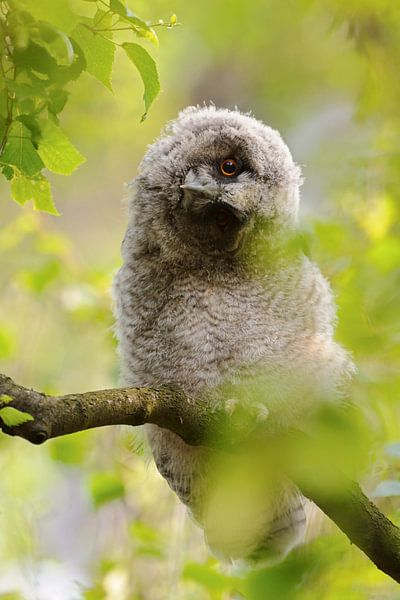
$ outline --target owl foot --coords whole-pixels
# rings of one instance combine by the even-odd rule
[[[258,402],[252,402],[245,404],[240,400],[234,398],[230,398],[224,401],[225,412],[229,415],[230,420],[234,428],[241,432],[250,433],[266,422],[269,415],[269,411],[265,404]]]

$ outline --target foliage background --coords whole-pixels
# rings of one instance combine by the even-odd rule
[[[142,125],[142,84],[123,52],[117,55],[113,76],[114,95],[87,73],[70,85],[71,97],[61,117],[61,126],[88,161],[68,178],[49,175],[61,217],[50,216],[10,201],[7,182],[2,182],[0,206],[0,369],[23,384],[51,392],[79,391],[117,385],[118,367],[112,331],[110,282],[119,262],[119,246],[124,232],[123,183],[131,179],[146,148],[167,121],[188,104],[210,102],[251,112],[282,132],[304,172],[302,221],[312,254],[333,284],[339,307],[338,338],[352,351],[359,370],[352,395],[363,408],[374,438],[364,475],[365,489],[379,497],[383,510],[399,523],[400,468],[399,393],[399,298],[400,260],[399,211],[400,121],[399,117],[400,7],[389,0],[265,0],[188,3],[183,0],[155,0],[151,3],[130,0],[132,10],[153,22],[177,13],[181,27],[159,30],[160,50],[142,41],[157,62],[163,91]],[[52,441],[37,449],[18,439],[0,438],[0,599],[130,599],[226,599],[242,575],[228,573],[208,556],[200,534],[153,468],[137,432],[109,428]],[[383,600],[400,598],[399,590],[334,529],[327,528],[324,535],[275,569],[249,575],[244,585],[247,598]]]

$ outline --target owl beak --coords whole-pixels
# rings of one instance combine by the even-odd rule
[[[220,192],[218,186],[211,184],[202,184],[198,182],[191,182],[189,183],[185,183],[180,186],[180,188],[186,191],[192,192],[200,195],[207,198],[214,199],[217,197]]]
[[[247,221],[247,214],[225,198],[221,198],[221,194],[223,191],[220,186],[210,183],[201,183],[197,181],[190,181],[179,186],[186,193],[183,202],[183,207],[187,210],[197,213],[206,209],[212,204],[217,203],[224,206],[229,209],[236,218],[241,222]]]

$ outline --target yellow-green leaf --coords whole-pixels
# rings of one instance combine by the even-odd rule
[[[72,10],[70,6],[69,0],[54,0],[49,2],[49,0],[15,0],[15,4],[22,9],[25,9],[34,17],[36,21],[41,21],[48,22],[67,34],[73,29],[77,21],[77,16]]]
[[[26,422],[34,420],[32,416],[28,413],[19,410],[9,406],[0,409],[0,418],[6,426],[11,427],[19,426]]]
[[[10,128],[4,150],[0,158],[0,163],[3,164],[15,166],[26,176],[33,176],[40,172],[44,165],[38,153],[32,143],[30,130],[20,121],[14,121]]]
[[[125,487],[123,482],[117,474],[112,472],[100,472],[92,474],[90,481],[90,489],[92,497],[96,507],[116,499],[123,497],[125,494]]]
[[[13,398],[7,394],[1,394],[0,397],[0,403],[3,404],[7,404],[14,400],[13,399]]]
[[[32,40],[38,45],[46,49],[49,54],[56,60],[57,64],[67,66],[72,64],[74,57],[74,50],[71,42],[65,33],[45,23],[38,23],[37,28],[31,36]]]
[[[38,143],[38,152],[45,166],[50,170],[58,174],[69,175],[80,165],[85,162],[85,158],[81,154],[72,144],[59,126],[49,120],[42,120],[38,122],[40,129],[40,137]]]
[[[101,34],[94,33],[90,28],[94,25],[93,21],[85,18],[84,23],[80,23],[71,34],[73,38],[81,48],[85,56],[87,71],[105,85],[108,89],[112,91],[111,77],[115,51],[115,45]]]
[[[154,100],[157,96],[160,90],[160,86],[156,64],[152,57],[149,54],[142,46],[132,43],[124,43],[122,45],[127,55],[137,68],[141,76],[144,86],[144,96],[145,112],[142,116],[142,121],[146,118],[148,110]]]
[[[159,46],[159,42],[158,37],[154,29],[153,28],[149,28],[147,29],[137,29],[136,33],[138,37],[143,38],[148,40],[152,43],[157,47]]]
[[[59,215],[52,198],[50,183],[45,177],[39,177],[35,179],[29,179],[20,174],[13,178],[11,185],[11,191],[13,199],[21,205],[25,204],[28,200],[33,200],[34,206],[35,209],[47,212],[55,215]]]

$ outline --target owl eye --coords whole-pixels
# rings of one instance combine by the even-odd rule
[[[227,177],[231,177],[237,174],[239,170],[239,166],[237,161],[233,158],[226,158],[220,165],[220,170],[223,175]]]

